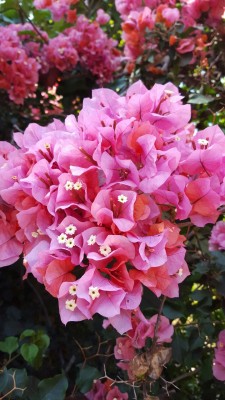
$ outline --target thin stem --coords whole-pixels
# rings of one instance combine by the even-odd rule
[[[153,344],[152,342],[151,352],[153,351],[157,342],[157,333],[159,326],[160,322],[160,318],[163,310],[164,304],[166,300],[166,296],[163,296],[163,299],[162,299],[158,313],[158,314],[154,330]]]
[[[28,284],[34,292],[40,303],[44,312],[45,318],[46,318],[47,326],[50,327],[51,327],[51,324],[47,309],[44,303],[42,298],[39,293],[33,285],[29,280],[29,279],[28,277],[27,282]]]
[[[22,13],[20,14],[23,15],[27,21],[31,24],[34,30],[40,37],[44,43],[48,43],[48,41],[42,34],[36,26],[29,17],[25,11],[19,3],[18,6],[18,11]]]
[[[6,367],[12,362],[19,357],[20,357],[20,354],[19,354],[15,355],[15,356],[11,358],[10,356],[9,360],[3,365]]]

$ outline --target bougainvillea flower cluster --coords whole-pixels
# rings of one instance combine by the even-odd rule
[[[108,36],[102,29],[100,24],[108,22],[108,16],[100,9],[96,21],[91,22],[85,16],[81,15],[77,18],[76,25],[59,34],[53,38],[49,38],[46,32],[39,29],[36,32],[30,23],[22,24],[12,24],[8,27],[0,26],[0,89],[7,91],[11,100],[17,104],[23,104],[25,98],[34,95],[40,78],[49,73],[51,77],[51,85],[53,85],[58,77],[61,73],[73,71],[79,63],[85,70],[89,70],[99,84],[111,81],[114,72],[118,69],[121,62],[121,54],[116,48],[117,42]],[[53,70],[58,72],[52,74]]]
[[[126,335],[116,338],[116,344],[114,348],[114,353],[115,359],[119,360],[118,364],[117,362],[118,367],[127,372],[129,379],[135,380],[135,376],[133,370],[132,362],[139,351],[145,347],[148,338],[153,339],[156,333],[156,344],[160,345],[163,343],[170,343],[172,340],[172,336],[174,332],[174,329],[167,318],[163,316],[154,315],[150,319],[146,319],[142,313],[140,309],[138,309],[132,318],[132,329],[128,331]],[[157,321],[158,319],[157,330],[157,334],[155,331]]]
[[[216,378],[217,379],[221,381],[225,381],[225,330],[224,330],[220,332],[217,344],[217,346],[215,349],[215,357],[213,361],[213,373]]]
[[[29,95],[35,92],[40,66],[36,59],[28,54],[22,44],[18,34],[17,33],[17,29],[13,25],[9,27],[0,27],[0,89],[3,89],[7,91],[11,100],[18,104],[22,103],[24,99]]]
[[[66,16],[67,16],[67,19],[70,15],[70,11],[74,11],[69,8],[79,2],[79,0],[56,0],[58,1],[52,0],[34,0],[34,6],[38,9],[47,9],[51,12],[53,20],[57,21]]]
[[[180,2],[173,0],[166,0],[162,1],[154,0],[136,1],[116,0],[115,2],[117,10],[121,15],[122,21],[123,38],[125,43],[125,55],[129,61],[127,70],[132,71],[132,64],[140,55],[148,60],[148,71],[154,74],[163,74],[167,71],[171,50],[178,56],[188,53],[192,55],[189,62],[192,64],[197,62],[204,66],[208,66],[208,57],[210,57],[208,34],[204,30],[204,23],[208,26],[210,26],[219,30],[225,10],[225,0],[216,1],[212,0],[184,0]]]
[[[211,234],[211,236],[209,240],[209,250],[214,251],[216,251],[225,250],[225,221],[220,221],[216,223],[216,224],[213,228]]]
[[[179,284],[190,274],[185,259],[185,236],[181,234],[179,224],[189,219],[193,225],[201,227],[208,223],[215,223],[220,215],[219,208],[224,203],[225,151],[225,138],[223,132],[215,125],[197,133],[190,121],[190,106],[183,103],[177,88],[171,82],[164,85],[155,84],[150,91],[139,81],[131,86],[124,97],[108,89],[94,90],[92,99],[86,99],[77,120],[73,115],[67,117],[64,123],[56,120],[46,127],[31,123],[24,133],[14,133],[17,148],[4,143],[1,149],[0,168],[1,223],[5,228],[0,235],[4,249],[0,265],[10,264],[22,251],[27,274],[32,273],[54,297],[58,297],[60,314],[63,322],[91,319],[96,312],[105,318],[104,326],[111,323],[121,334],[133,329],[132,320],[142,300],[143,286],[159,296],[177,297],[179,293]],[[144,321],[141,328],[151,337],[151,327]]]

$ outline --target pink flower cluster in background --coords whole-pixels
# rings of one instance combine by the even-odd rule
[[[53,20],[57,21],[64,17],[70,18],[71,14],[70,11],[70,7],[78,3],[80,1],[78,0],[56,0],[58,1],[52,0],[34,0],[34,6],[38,9],[47,9],[51,12]]]
[[[17,132],[14,137],[17,147],[3,144],[1,154],[0,185],[1,207],[1,222],[5,227],[1,235],[1,241],[5,246],[1,265],[11,263],[10,257],[17,258],[22,251],[27,274],[32,273],[54,297],[58,297],[61,318],[64,323],[92,318],[96,312],[106,318],[105,325],[110,324],[121,334],[136,328],[132,325],[132,319],[141,302],[143,285],[158,296],[178,297],[179,285],[189,273],[185,259],[185,236],[180,234],[179,222],[189,219],[195,225],[201,227],[208,223],[215,223],[220,214],[218,208],[224,203],[225,149],[225,138],[223,132],[216,125],[197,132],[190,122],[190,105],[184,105],[177,88],[171,82],[164,85],[155,84],[150,91],[139,81],[131,86],[124,98],[109,89],[94,90],[92,99],[85,99],[77,120],[73,115],[67,117],[64,124],[56,120],[45,128],[31,123],[23,134]],[[151,337],[151,327],[144,321],[140,329]]]
[[[11,100],[18,104],[23,103],[24,98],[35,92],[39,73],[40,65],[36,59],[28,54],[22,44],[14,24],[8,27],[0,27],[0,89],[3,89],[7,91]]]
[[[224,250],[225,250],[225,221],[220,221],[216,223],[216,224],[213,228],[211,234],[211,236],[209,242],[209,250],[213,251]]]
[[[205,12],[207,16],[206,22],[208,26],[217,27],[221,22],[221,18],[225,11],[225,0],[180,0],[183,5],[182,10],[182,20],[186,27],[190,27],[195,25],[200,20]]]
[[[7,91],[11,100],[17,104],[23,104],[24,99],[35,94],[40,77],[49,73],[51,76],[51,85],[54,84],[60,72],[69,72],[75,69],[79,61],[83,68],[90,71],[100,85],[111,80],[114,72],[117,70],[121,62],[121,57],[120,53],[116,48],[116,41],[108,37],[106,33],[101,29],[100,24],[107,21],[107,16],[103,11],[98,14],[97,18],[101,22],[90,22],[85,16],[81,15],[77,18],[76,25],[68,29],[54,38],[49,38],[46,32],[39,30],[40,36],[29,23],[23,24],[12,24],[8,27],[0,26],[0,89]],[[50,74],[53,69],[57,70],[58,74]]]
[[[206,22],[206,26],[210,25],[214,28],[218,28],[221,23],[225,8],[225,0],[213,1],[215,0],[183,0],[180,9],[180,2],[173,0],[166,0],[162,1],[154,0],[136,1],[116,0],[115,2],[117,10],[121,15],[122,21],[123,38],[125,42],[125,55],[129,61],[134,61],[147,52],[153,52],[155,59],[152,66],[150,62],[149,71],[154,73],[163,74],[167,68],[167,62],[168,52],[172,45],[178,54],[192,53],[192,58],[191,63],[198,61],[207,66],[207,59],[209,52],[207,48],[208,44],[208,40],[207,36],[203,31],[203,25],[198,23],[204,12],[207,14]],[[163,42],[167,42],[167,50],[163,47],[163,51],[158,49],[159,43],[163,36]],[[158,62],[162,67],[156,68]],[[183,26],[182,35],[179,29]],[[160,30],[158,25],[162,25],[162,31]],[[130,63],[128,70],[132,67]],[[190,31],[190,27],[194,28]],[[160,52],[162,53],[160,58]]]
[[[217,346],[215,349],[215,357],[213,361],[213,374],[216,378],[217,379],[221,381],[225,381],[225,330],[224,330],[220,332],[217,344]]]

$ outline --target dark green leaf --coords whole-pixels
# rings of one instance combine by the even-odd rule
[[[2,393],[3,392],[5,388],[8,383],[9,375],[7,369],[8,368],[5,368],[0,370],[0,393]]]
[[[99,378],[101,375],[101,373],[94,367],[93,367],[86,365],[85,367],[80,369],[78,377],[76,380],[76,383],[81,393],[85,393],[89,391],[92,385],[94,380]]]
[[[3,391],[3,394],[8,394],[11,390],[12,392],[10,395],[10,399],[15,399],[20,398],[22,397],[27,385],[27,379],[28,379],[26,370],[24,369],[9,369],[8,372],[8,381]],[[12,390],[16,387],[16,390]]]
[[[66,377],[62,374],[58,375],[57,375],[52,378],[45,379],[41,381],[38,385],[38,391],[39,399],[42,400],[63,400],[65,399],[66,391],[68,387],[68,382]]]
[[[17,350],[19,346],[18,342],[18,338],[13,336],[9,336],[11,337],[8,337],[3,341],[0,342],[0,351],[7,353],[11,355],[13,352]]]
[[[181,363],[182,363],[188,350],[188,343],[187,338],[183,337],[180,335],[176,334],[174,337],[172,344],[172,349],[173,359],[178,362]]]
[[[174,304],[165,304],[163,310],[163,315],[170,319],[174,319],[184,317],[184,314],[179,310],[179,306],[177,306]]]

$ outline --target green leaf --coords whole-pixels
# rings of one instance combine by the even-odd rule
[[[28,381],[27,373],[25,369],[9,369],[8,372],[8,381],[2,393],[5,394],[9,393],[11,390],[12,392],[10,395],[10,399],[14,399],[21,398],[23,395],[27,385],[27,379]],[[15,384],[17,389],[13,390],[15,388]]]
[[[48,347],[50,343],[50,339],[49,336],[41,331],[39,331],[36,338],[35,343],[38,347],[41,352],[44,352]]]
[[[203,261],[198,263],[197,262],[194,272],[198,272],[199,274],[203,275],[209,271],[210,267],[208,262]]]
[[[175,334],[172,344],[172,352],[174,361],[176,361],[180,363],[182,363],[187,353],[188,349],[188,342],[186,338],[181,336],[182,335]]]
[[[174,304],[165,304],[163,308],[163,315],[170,319],[174,319],[184,317],[184,314],[179,310],[179,306],[177,306]]]
[[[30,376],[29,375],[28,380],[24,394],[26,400],[41,400],[38,394],[38,385],[40,381],[36,377],[32,376]]]
[[[76,380],[76,383],[81,393],[85,393],[89,391],[91,388],[94,380],[99,378],[101,375],[99,371],[99,370],[94,367],[93,367],[86,365],[85,367],[80,369],[79,374]]]
[[[68,381],[65,375],[61,374],[57,375],[52,378],[45,379],[38,383],[38,395],[40,399],[41,400],[63,400],[65,399],[66,391],[68,387]]]
[[[220,277],[219,275],[215,282],[215,287],[219,294],[222,294],[220,295],[225,296],[225,274],[221,274]]]
[[[7,368],[2,369],[4,370],[0,370],[0,393],[2,393],[3,392],[5,388],[8,383],[9,376]]]
[[[199,337],[192,337],[190,341],[189,349],[192,351],[193,351],[199,348],[202,348],[204,343],[204,339],[202,337],[198,336]]]
[[[23,331],[20,336],[20,340],[21,340],[27,337],[33,337],[35,335],[35,331],[31,329],[27,329]]]
[[[201,301],[204,300],[207,304],[211,304],[212,303],[211,298],[211,294],[209,290],[205,289],[201,290],[196,290],[190,294],[190,296],[193,300],[197,301]]]
[[[21,347],[20,351],[21,353],[21,354],[26,361],[32,365],[38,353],[38,346],[34,344],[24,343]]]
[[[200,376],[203,382],[206,382],[212,379],[212,360],[209,358],[203,361],[200,372]]]
[[[19,346],[18,339],[17,337],[11,336],[9,337],[8,337],[3,341],[0,342],[0,351],[7,353],[10,355],[15,351],[17,350]]]
[[[33,36],[33,37],[37,35],[37,33],[31,30],[20,30],[22,31],[18,31],[18,35],[22,35],[20,36],[25,35]]]
[[[193,104],[208,104],[210,102],[214,101],[214,97],[209,95],[195,94],[193,94],[189,96],[189,98],[188,103]]]

